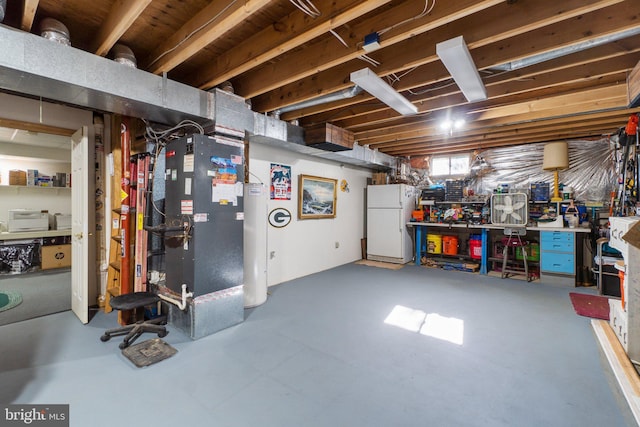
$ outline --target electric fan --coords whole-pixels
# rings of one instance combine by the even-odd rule
[[[528,203],[527,194],[523,193],[508,193],[504,194],[493,194],[490,201],[491,213],[491,221],[493,224],[512,227],[526,227],[528,220]]]
[[[502,279],[506,278],[513,274],[524,274],[529,282],[533,279],[529,273],[526,249],[527,241],[522,238],[527,234],[526,227],[528,220],[528,201],[527,194],[523,193],[507,193],[505,194],[492,194],[490,203],[492,223],[504,227],[504,233],[505,237],[502,240],[503,248]],[[509,258],[509,248],[513,248],[516,252],[520,250],[522,255],[523,263],[522,267],[515,265]]]

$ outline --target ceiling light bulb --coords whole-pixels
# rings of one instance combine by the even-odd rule
[[[465,125],[466,121],[463,119],[457,119],[454,124],[454,126],[456,129],[460,129]]]
[[[451,120],[446,120],[441,123],[441,129],[444,130],[450,130],[452,126],[452,124]]]

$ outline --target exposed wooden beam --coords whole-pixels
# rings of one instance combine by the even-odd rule
[[[109,14],[99,30],[96,36],[92,50],[96,55],[105,56],[113,46],[129,28],[150,3],[153,0],[116,0],[112,6]]]
[[[532,98],[549,102],[554,99],[558,99],[557,90],[553,88],[545,89],[537,91],[532,91],[531,94],[516,94],[500,101],[494,102],[490,100],[464,107],[464,116],[468,122],[478,120],[478,115],[483,112],[490,112],[497,108],[503,113],[509,114],[511,105],[514,111],[526,109],[528,104]],[[364,131],[371,128],[393,126],[394,123],[398,123],[405,120],[404,118],[388,108],[381,108],[374,112],[334,122],[338,126],[354,132]],[[575,90],[569,90],[562,96],[570,97],[582,93],[582,96],[589,96],[584,94],[585,87],[576,87]],[[438,110],[427,115],[420,115],[421,120],[432,119],[437,119],[442,115],[438,115]],[[602,86],[606,88],[613,84],[621,82],[608,82],[611,84]],[[616,92],[618,102],[620,99],[620,92]],[[450,114],[455,115],[456,111],[453,107]],[[615,104],[615,107],[622,107],[622,104]],[[588,90],[591,85],[585,85]],[[561,112],[560,116],[567,116]],[[580,111],[575,111],[572,113],[580,113]],[[486,113],[491,114],[500,115],[495,113]],[[532,111],[528,114],[535,114]],[[541,117],[549,117],[544,115]]]
[[[591,108],[584,111],[591,111],[604,109],[599,107],[607,105],[605,108],[610,108],[611,102],[616,106],[622,108],[626,107],[627,88],[625,84],[618,84],[590,90],[582,91],[577,93],[546,98],[505,106],[491,108],[474,115],[474,120],[485,120],[499,117],[503,118],[511,116],[534,115],[543,113],[549,110],[567,109],[577,106],[590,106]],[[568,114],[560,111],[560,116]]]
[[[150,62],[146,68],[149,72],[158,74],[169,71],[197,53],[202,49],[241,23],[254,13],[271,2],[267,0],[246,0],[236,3],[212,2],[190,20],[172,36],[162,43],[158,49],[151,54],[149,58]]]
[[[533,86],[544,86],[559,85],[566,78],[576,81],[581,78],[586,79],[594,79],[613,72],[627,72],[631,63],[640,59],[640,35],[625,40],[625,44],[634,48],[624,48],[620,43],[603,45],[587,50],[507,73],[496,73],[484,76],[484,82],[491,100],[501,92],[505,95],[518,92],[517,87],[524,87],[529,81],[532,86],[529,90],[533,90]],[[341,119],[352,118],[371,108],[357,104],[368,102],[374,98],[362,96],[294,111],[281,115],[282,120],[302,119],[301,124],[343,120]],[[418,95],[407,95],[413,103],[427,102],[429,109],[436,109],[444,101],[448,102],[448,107],[466,103],[459,92],[457,86],[449,84],[440,89],[436,85],[415,90]],[[437,72],[433,64],[420,68],[420,72],[429,75]],[[446,100],[436,100],[435,97],[449,96]],[[403,85],[400,81],[397,88],[402,89]],[[511,82],[510,86],[504,85]]]
[[[9,119],[0,118],[0,127],[20,129],[33,132],[45,133],[49,134],[65,136],[71,136],[78,129],[70,129],[46,125],[38,123],[27,122]]]
[[[611,84],[597,89],[583,90],[573,93],[556,96],[548,96],[533,103],[528,101],[490,108],[483,109],[476,112],[471,112],[468,118],[471,128],[498,127],[513,124],[526,123],[557,118],[562,121],[572,122],[572,116],[582,116],[586,112],[597,113],[601,111],[621,111],[626,110],[626,92],[624,84]],[[389,127],[379,123],[376,127],[381,128],[374,141],[381,143],[373,145],[378,148],[384,145],[385,131],[389,139],[400,145],[404,144],[401,140],[404,136],[401,126],[393,126],[393,121]],[[356,130],[356,139],[363,144],[372,144],[372,138],[361,140],[360,135]],[[424,120],[426,128],[437,128],[435,120]],[[428,138],[445,138],[439,131],[434,131]],[[424,133],[423,130],[414,130],[414,137],[418,137],[417,132]]]
[[[441,134],[439,130],[433,129],[440,135],[429,137],[419,137],[397,143],[391,142],[380,144],[367,144],[370,148],[380,150],[389,153],[400,153],[422,147],[427,144],[432,147],[479,143],[496,140],[514,140],[536,136],[541,137],[552,135],[593,134],[610,133],[620,126],[622,114],[618,113],[617,115],[595,120],[590,117],[582,117],[582,121],[576,121],[559,124],[552,124],[545,121],[538,121],[535,126],[513,125],[502,128],[496,133],[493,128],[479,128],[471,132],[463,132],[459,135],[449,137]]]
[[[37,11],[39,0],[23,0],[23,6],[21,19],[20,28],[24,31],[30,32],[32,27],[36,11]]]
[[[474,149],[487,148],[498,146],[513,145],[562,139],[574,139],[600,137],[610,135],[618,128],[620,123],[624,123],[629,115],[635,111],[617,111],[618,116],[612,116],[606,119],[598,120],[599,125],[595,123],[590,123],[591,114],[583,116],[583,127],[578,121],[565,127],[557,126],[545,127],[546,120],[538,127],[534,127],[518,132],[500,135],[496,134],[491,131],[482,137],[469,138],[465,137],[444,137],[438,140],[416,140],[411,146],[395,147],[389,144],[376,149],[391,155],[408,156],[419,156],[453,151],[470,151]]]
[[[489,134],[496,135],[509,135],[532,131],[536,129],[555,130],[564,130],[572,127],[597,126],[608,125],[619,120],[625,114],[618,111],[607,111],[609,112],[588,115],[588,119],[583,115],[559,119],[538,120],[533,122],[511,124],[497,127],[493,127],[489,122],[474,123],[463,130],[456,132],[456,140],[467,140],[472,141],[484,138]],[[430,122],[421,129],[415,129],[410,131],[389,133],[388,135],[371,138],[361,138],[356,135],[356,139],[360,145],[367,145],[371,148],[377,148],[384,147],[385,149],[394,148],[410,149],[415,142],[424,142],[437,141],[450,138],[439,129],[437,123]]]
[[[346,4],[337,5],[335,0],[316,1],[315,5],[323,14],[314,19],[298,10],[286,16],[277,22],[250,37],[240,44],[222,54],[205,70],[199,70],[199,76],[208,76],[201,79],[196,85],[202,89],[208,89],[264,63],[303,44],[323,35],[336,28],[389,2],[391,0],[384,0],[366,1],[354,0]]]
[[[438,141],[430,141],[416,142],[413,146],[397,149],[385,147],[379,151],[394,156],[406,156],[425,155],[454,151],[469,151],[499,146],[528,144],[528,143],[549,141],[562,139],[597,138],[609,135],[610,128],[604,126],[601,128],[593,127],[589,128],[561,129],[552,130],[536,129],[521,134],[505,135],[501,137],[493,134],[481,140],[474,140],[453,138],[447,139],[444,138]]]
[[[618,82],[625,81],[628,69],[623,66],[631,64],[636,60],[635,56],[625,56],[621,58],[614,58],[591,64],[579,65],[564,73],[545,73],[529,76],[523,79],[509,78],[487,85],[487,90],[490,96],[489,100],[474,105],[474,109],[486,105],[488,109],[493,105],[514,103],[533,96],[537,97],[582,90],[599,85],[606,85]],[[374,107],[369,104],[360,103],[340,110],[326,112],[315,116],[311,116],[302,121],[303,126],[316,123],[330,122],[341,127],[347,127],[353,130],[360,125],[373,126],[377,121],[384,122],[389,120],[389,114],[393,114],[387,106],[379,103],[379,107]],[[425,98],[421,101],[427,104],[430,111],[430,117],[436,115],[441,111],[455,112],[455,106],[461,107],[463,117],[469,108],[465,100],[459,92],[440,94],[434,92],[432,98]],[[283,116],[283,120],[292,120],[287,116]],[[618,66],[622,66],[622,70],[617,71]]]
[[[539,18],[533,22],[527,13],[513,13],[512,7],[519,6],[520,2],[510,5],[505,2],[493,8],[482,11],[428,32],[408,39],[390,49],[383,49],[371,54],[381,64],[374,69],[379,76],[386,76],[395,73],[401,74],[411,71],[394,86],[401,91],[448,79],[449,75],[435,53],[435,43],[463,34],[479,69],[490,68],[522,57],[522,46],[532,46],[531,39],[537,42],[526,51],[530,54],[547,52],[565,39],[588,40],[638,24],[627,15],[633,14],[633,5],[610,6],[600,10],[603,5],[610,5],[613,0],[593,2],[593,12],[585,15],[570,13],[566,4],[546,0],[535,4],[541,9],[535,16]],[[279,84],[277,89],[253,99],[252,104],[257,111],[269,111],[351,86],[349,79],[350,72],[367,65],[359,61],[351,61],[286,85]],[[571,5],[580,11],[584,10],[584,1],[572,0]],[[563,21],[553,20],[562,10],[570,19]],[[601,12],[611,16],[611,20],[601,23]],[[466,27],[478,29],[470,34],[465,34]],[[432,62],[433,66],[426,70],[421,67]],[[503,16],[511,16],[507,21]]]
[[[284,84],[297,81],[356,58],[365,53],[360,46],[365,36],[376,30],[388,27],[390,22],[399,22],[415,16],[424,6],[424,1],[411,1],[403,2],[386,13],[355,25],[350,32],[348,48],[344,47],[331,35],[303,50],[292,53],[281,61],[252,70],[235,82],[234,86],[242,97],[251,98],[280,87]],[[456,2],[444,2],[434,9],[431,14],[401,26],[403,31],[396,34],[384,35],[382,41],[385,47],[390,47],[413,36],[426,32],[460,18],[477,12],[500,3],[500,0],[460,0]],[[341,76],[348,81],[348,74]],[[286,101],[278,106],[287,105]]]

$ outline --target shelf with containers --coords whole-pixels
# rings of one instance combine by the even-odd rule
[[[415,264],[420,266],[423,257],[427,260],[435,257],[448,259],[457,258],[461,261],[479,262],[479,274],[487,274],[493,269],[501,269],[502,255],[499,248],[495,246],[505,236],[504,227],[491,224],[449,224],[411,221],[405,225],[415,231]],[[535,275],[536,270],[540,278],[553,283],[576,285],[581,282],[579,275],[582,265],[582,247],[581,242],[591,230],[583,228],[554,228],[526,227],[527,233],[525,237],[530,243],[527,260]],[[552,260],[555,253],[547,250],[547,246],[542,247],[541,233],[549,233],[571,234],[575,242],[572,250],[574,267],[571,272],[567,271],[563,272],[545,271],[541,267],[545,259]],[[462,244],[462,251],[458,246],[458,255],[428,252],[429,234],[433,236],[452,236],[456,235],[469,236],[474,235],[474,237],[464,237],[471,243],[465,248]],[[431,237],[437,246],[437,238]],[[533,243],[538,243],[537,249]],[[515,257],[514,262],[520,261]],[[458,242],[462,239],[458,236]],[[478,245],[478,234],[480,245]]]
[[[443,223],[411,222],[406,225],[415,228],[416,265],[423,264],[451,269],[467,271],[482,271],[482,241],[483,229],[478,225],[462,223]]]
[[[503,253],[503,240],[506,236],[504,227],[490,223],[490,197],[484,196],[464,197],[460,200],[444,200],[442,188],[439,193],[434,188],[422,192],[420,206],[422,210],[413,223],[406,224],[415,229],[416,264],[436,257],[445,259],[456,258],[465,261],[480,262],[480,274],[487,274],[490,270],[501,271],[504,258]],[[522,238],[528,242],[525,248],[527,263],[533,278],[545,276],[548,280],[558,279],[575,284],[582,281],[577,276],[583,264],[581,246],[584,235],[591,230],[579,226],[571,229],[564,227],[563,213],[570,200],[555,202],[549,201],[549,185],[544,183],[536,183],[531,186],[529,204],[530,221]],[[556,251],[549,252],[547,245],[543,246],[542,239],[549,232],[557,232],[570,234],[574,240],[574,247],[561,254]],[[570,271],[568,266],[561,272],[556,272],[547,263],[554,264],[551,257],[558,255],[572,255]],[[524,266],[524,257],[521,251],[510,251],[508,260],[511,267]],[[536,222],[543,215],[554,216],[558,219],[549,223]],[[452,237],[457,237],[457,253],[450,249]],[[588,220],[584,206],[580,211],[580,222]]]
[[[421,200],[419,204],[422,211],[422,222],[450,224],[448,223],[477,225],[489,223],[489,206],[486,198],[474,198],[470,199],[441,201],[437,200]]]
[[[32,210],[52,214],[70,214],[72,206],[71,171],[70,151],[59,149],[54,152],[49,149],[44,148],[36,150],[34,148],[32,157],[19,157],[8,155],[0,161],[0,197],[2,204],[0,211],[0,231],[10,230],[8,225],[12,210]],[[45,154],[51,154],[54,158],[43,158]]]

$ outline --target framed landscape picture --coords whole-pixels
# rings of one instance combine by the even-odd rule
[[[298,219],[335,218],[336,212],[337,180],[333,179],[306,175],[299,175],[299,182],[298,207]]]

